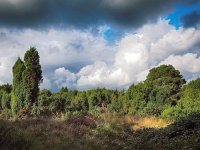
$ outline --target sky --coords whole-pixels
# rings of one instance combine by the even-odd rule
[[[22,60],[27,49],[31,47],[36,47],[40,55],[40,62],[42,66],[44,82],[40,85],[41,90],[45,88],[55,91],[66,86],[70,89],[86,90],[93,88],[126,89],[132,84],[136,84],[145,80],[146,76],[151,68],[156,67],[162,64],[170,64],[180,71],[188,81],[200,77],[200,0],[0,0],[0,84],[12,83],[12,67],[19,56]]]

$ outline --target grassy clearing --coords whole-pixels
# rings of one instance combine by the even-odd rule
[[[68,119],[56,118],[36,118],[8,121],[0,120],[0,149],[29,149],[38,150],[42,149],[55,150],[65,149],[76,150],[94,150],[111,149],[118,150],[125,149],[129,150],[134,149],[138,150],[149,149],[155,149],[159,150],[166,149],[198,149],[200,146],[200,121],[199,117],[195,117],[173,123],[164,120],[151,117],[140,118],[129,116],[119,116],[115,114],[104,114],[97,118],[89,115],[81,116],[75,116],[65,117]]]

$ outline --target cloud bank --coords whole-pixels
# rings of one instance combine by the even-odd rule
[[[15,30],[6,29],[0,28],[0,43],[1,47],[0,54],[0,84],[9,82],[11,84],[12,76],[12,67],[18,56],[23,59],[24,52],[31,46],[35,46],[38,50],[40,54],[42,67],[45,77],[44,81],[46,86],[42,86],[50,88],[49,79],[54,69],[60,66],[63,66],[75,72],[85,65],[93,63],[96,61],[102,61],[108,63],[112,63],[114,60],[113,55],[116,50],[111,46],[108,43],[100,34],[95,36],[89,31],[84,32],[79,30],[59,30],[51,29],[42,32],[37,30],[29,29],[19,30],[21,31]]]
[[[200,30],[193,28],[185,29],[181,27],[178,31],[172,26],[169,25],[167,21],[161,20],[158,23],[145,25],[137,31],[137,34],[128,34],[118,42],[117,41],[116,47],[117,51],[115,54],[115,61],[111,64],[107,64],[103,62],[95,62],[94,64],[88,65],[84,67],[76,74],[70,73],[69,70],[62,68],[62,72],[59,72],[68,80],[70,80],[72,75],[73,74],[73,78],[72,83],[79,89],[85,89],[98,87],[115,88],[124,88],[128,86],[133,83],[137,83],[141,81],[145,80],[147,74],[149,70],[153,67],[163,64],[172,64],[177,70],[178,68],[188,80],[196,76],[196,77],[200,75],[200,60],[199,53],[200,47],[196,45],[198,45],[200,41]],[[68,79],[64,72],[70,74]],[[70,85],[69,82],[65,82],[67,87]],[[55,78],[58,76],[54,73]],[[61,87],[58,83],[57,85]]]
[[[66,26],[70,27],[71,26],[75,27],[82,28],[93,26],[106,23],[109,24],[114,24],[119,26],[134,27],[138,27],[148,22],[155,22],[159,16],[165,14],[174,8],[175,4],[183,3],[187,5],[196,1],[191,0],[168,0],[166,1],[156,0],[95,0],[34,0],[0,0],[0,15],[1,25],[16,27],[33,27],[40,28],[48,26]]]
[[[28,46],[36,46],[40,54],[44,77],[44,84],[40,86],[43,88],[52,88],[66,86],[72,89],[81,89],[81,90],[99,87],[103,87],[115,89],[121,89],[127,87],[133,83],[137,83],[144,80],[149,70],[150,69],[161,64],[171,64],[181,71],[186,78],[189,79],[196,77],[200,75],[200,30],[197,28],[182,28],[176,29],[165,20],[160,20],[155,23],[146,24],[133,33],[128,33],[114,44],[111,44],[103,38],[99,27],[99,34],[95,35],[89,31],[73,30],[59,30],[51,29],[42,32],[32,29],[26,29],[19,31],[12,31],[8,29],[0,29],[0,43],[1,47],[0,56],[0,85],[7,82],[11,83],[12,77],[12,66],[19,55],[22,59],[24,54]]]

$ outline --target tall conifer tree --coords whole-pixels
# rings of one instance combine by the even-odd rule
[[[22,78],[23,71],[25,70],[25,66],[23,61],[19,58],[18,59],[13,67],[13,81],[12,96],[11,105],[13,113],[16,113],[19,109],[23,107],[24,95],[24,88]]]
[[[37,101],[39,91],[39,87],[40,83],[42,83],[43,80],[41,67],[40,63],[40,59],[37,49],[33,47],[32,47],[25,53],[24,60],[26,69],[25,70],[23,73],[23,82],[25,90],[25,108],[28,109]]]

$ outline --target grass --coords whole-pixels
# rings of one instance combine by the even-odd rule
[[[164,119],[158,118],[151,116],[147,117],[137,119],[132,127],[135,129],[148,128],[153,128],[157,129],[166,127],[173,123],[174,122]]]
[[[0,123],[0,148],[5,150],[8,149],[18,149],[25,150],[29,148],[34,144],[34,139],[30,136],[32,135],[22,129],[17,127],[12,124],[9,123],[11,122],[1,120]]]
[[[137,117],[128,115],[124,116],[120,116],[116,114],[105,113],[100,117],[102,118],[104,122],[115,124],[127,124],[131,126],[132,128],[132,129],[136,130],[146,128],[162,128],[166,127],[174,122],[172,122],[172,121],[160,118],[157,118],[153,116],[141,117]]]
[[[0,120],[0,149],[14,149],[19,150],[23,149],[38,150],[42,149],[55,150],[65,149],[76,150],[113,150],[111,149],[118,150],[124,149],[125,150],[133,149],[137,150],[153,149],[157,150],[178,149],[198,149],[200,146],[200,121],[199,117],[193,118],[188,118],[188,119],[173,123],[166,120],[150,117],[139,118],[131,116],[119,116],[115,114],[103,114],[98,117],[90,116],[92,115],[66,117],[66,119],[60,118],[32,118],[10,121]]]

